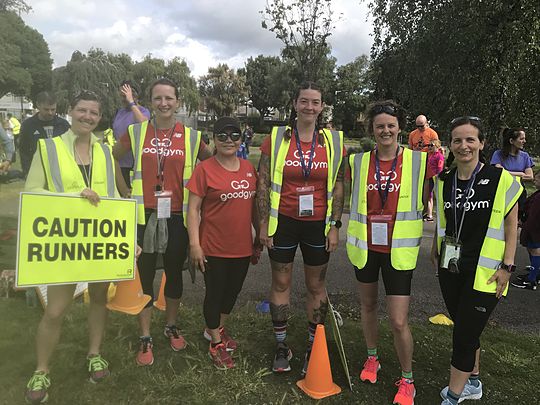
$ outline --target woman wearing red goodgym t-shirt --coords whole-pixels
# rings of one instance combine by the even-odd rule
[[[272,281],[270,297],[270,308],[277,347],[272,368],[274,372],[285,372],[291,370],[289,361],[293,354],[286,343],[286,335],[294,255],[299,244],[303,255],[305,279],[307,291],[306,301],[308,320],[308,343],[303,370],[306,371],[316,326],[324,322],[328,306],[326,295],[325,279],[330,252],[337,248],[341,215],[343,207],[343,170],[341,166],[343,153],[342,137],[340,133],[319,130],[317,120],[324,106],[321,90],[315,83],[307,82],[298,89],[293,101],[294,110],[288,127],[275,128],[272,137],[266,138],[262,145],[257,196],[261,225],[260,240],[268,248],[272,271]],[[277,227],[275,231],[268,226],[275,223],[275,207],[271,210],[270,194],[275,198],[279,188],[279,206],[277,210]],[[331,214],[327,225],[327,189],[330,178],[333,197]],[[281,187],[273,186],[270,193],[271,182],[280,177],[281,167],[283,171]],[[270,139],[275,139],[279,153],[273,153]],[[278,131],[284,131],[283,140],[279,143]],[[331,174],[329,167],[340,170]],[[328,161],[327,152],[333,161]]]
[[[178,87],[170,79],[163,78],[153,82],[149,89],[154,118],[146,123],[138,124],[146,127],[141,155],[142,190],[145,213],[145,224],[138,226],[138,242],[143,251],[137,261],[143,292],[154,297],[153,283],[156,271],[156,261],[158,253],[163,253],[163,262],[166,275],[165,293],[166,309],[166,322],[164,333],[174,351],[185,349],[186,342],[176,325],[176,320],[183,288],[182,279],[182,268],[187,254],[188,236],[184,223],[182,210],[183,200],[183,182],[186,148],[185,136],[186,132],[184,125],[176,121],[175,112],[180,105]],[[136,359],[137,365],[148,366],[154,363],[153,343],[150,333],[152,306],[152,299],[138,316],[141,333],[140,338],[140,347]],[[113,151],[115,158],[119,159],[131,149],[136,153],[127,132],[117,142]],[[203,160],[211,156],[211,152],[201,141],[196,159]],[[117,175],[117,181],[123,183],[123,178]]]
[[[206,290],[203,311],[207,327],[203,334],[210,342],[209,353],[217,369],[226,369],[234,367],[234,361],[229,353],[236,349],[238,343],[229,336],[224,327],[225,321],[233,308],[246,276],[254,245],[252,235],[252,224],[258,227],[257,221],[253,220],[257,173],[249,161],[237,158],[236,154],[241,142],[241,130],[237,120],[229,117],[224,117],[215,122],[214,129],[215,156],[197,166],[187,186],[190,192],[188,214],[188,229],[190,240],[190,255],[192,260],[204,274]],[[257,238],[255,245],[259,245]]]

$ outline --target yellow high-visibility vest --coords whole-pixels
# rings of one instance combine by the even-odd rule
[[[427,154],[423,152],[410,150],[405,148],[403,154],[402,173],[398,199],[397,212],[391,240],[391,261],[392,267],[398,270],[411,270],[415,268],[419,251],[423,228],[422,214],[423,210],[423,188],[425,177]],[[349,159],[352,179],[351,186],[350,216],[347,231],[347,241],[346,245],[348,256],[353,265],[360,269],[364,268],[367,262],[368,254],[367,225],[368,214],[367,201],[367,189],[369,168],[371,152],[352,154]]]
[[[13,116],[9,119],[10,122],[13,126],[12,131],[14,136],[18,136],[20,132],[21,124],[17,118]]]
[[[494,282],[488,285],[486,281],[497,271],[499,264],[503,261],[505,248],[504,222],[504,218],[516,203],[522,192],[523,188],[515,178],[503,168],[496,191],[485,239],[482,245],[475,276],[473,288],[478,291],[488,293],[496,293],[497,284]],[[444,182],[438,178],[435,184],[435,196],[437,204],[437,248],[440,255],[442,241],[446,234],[446,220],[444,208],[443,189]],[[503,294],[506,295],[508,290],[508,285]]]
[[[143,192],[142,165],[142,153],[149,120],[144,122],[133,124],[128,127],[128,132],[131,142],[131,146],[134,158],[134,170],[131,178],[132,190],[132,196],[137,202],[137,208],[138,224],[145,225],[145,216]],[[194,170],[200,146],[201,136],[201,132],[184,126],[184,133],[185,149],[183,175],[183,203],[182,207],[184,224],[187,228],[187,213],[189,192],[186,186]]]
[[[291,139],[285,139],[284,134],[291,127],[285,126],[273,128],[271,136],[270,171],[271,179],[269,225],[268,228],[268,235],[271,236],[276,232],[278,223],[278,214],[280,202],[283,177],[283,171],[285,164],[285,160],[288,153]],[[325,236],[331,227],[329,223],[332,212],[333,191],[334,187],[342,160],[343,142],[343,132],[325,129],[319,131],[323,134],[325,141],[328,167],[327,186],[327,203]]]
[[[74,158],[72,153],[61,137],[56,137],[52,138],[39,140],[39,149],[47,183],[47,187],[49,191],[61,193],[79,193],[86,188],[85,180]],[[111,147],[96,141],[92,146],[92,155],[91,176],[89,188],[96,192],[99,196],[113,198],[115,197],[115,167]]]

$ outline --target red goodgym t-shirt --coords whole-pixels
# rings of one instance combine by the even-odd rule
[[[285,165],[283,171],[282,187],[279,210],[280,214],[299,220],[310,221],[319,221],[325,219],[327,207],[326,193],[328,170],[328,166],[326,146],[319,144],[318,137],[315,145],[314,154],[311,172],[307,182],[304,177],[299,153],[297,149],[294,131],[292,131],[289,149],[285,161]],[[314,216],[302,217],[298,216],[298,196],[297,187],[314,186]],[[312,142],[301,142],[302,154],[307,168],[309,161]],[[262,154],[270,156],[271,152],[271,136],[267,136],[263,141],[260,149]],[[343,154],[346,154],[344,149]]]
[[[367,192],[367,199],[368,221],[367,227],[368,239],[368,249],[376,252],[385,253],[390,253],[391,247],[391,240],[395,221],[401,182],[403,158],[403,153],[399,154],[396,166],[396,171],[391,171],[393,159],[386,161],[380,159],[380,174],[382,190],[385,189],[389,176],[390,178],[388,197],[383,210],[382,207],[382,201],[378,191],[378,185],[376,175],[375,152],[370,153],[370,161],[367,182],[368,191]],[[388,225],[388,232],[389,246],[377,245],[372,245],[371,225],[370,216],[373,215],[391,215],[392,218]],[[428,166],[426,169],[426,179],[433,177],[434,173]],[[423,187],[423,184],[419,186]]]
[[[141,160],[142,166],[143,194],[145,208],[150,209],[157,209],[157,200],[154,194],[156,185],[159,185],[157,155],[164,157],[163,168],[163,179],[164,181],[163,190],[172,192],[171,211],[178,213],[182,211],[183,197],[183,176],[185,156],[185,131],[183,123],[177,122],[171,134],[170,129],[163,130],[159,129],[155,132],[152,122],[148,122]],[[123,146],[131,150],[131,141],[128,133],[126,133],[119,139]],[[201,140],[200,145],[199,153],[205,148],[205,144]]]
[[[252,231],[252,217],[253,207],[256,191],[257,176],[253,166],[248,160],[240,159],[239,171],[229,171],[222,167],[215,157],[211,157],[197,166],[187,186],[191,192],[203,198],[201,209],[201,219],[199,236],[201,246],[205,255],[227,258],[251,257],[253,244]]]

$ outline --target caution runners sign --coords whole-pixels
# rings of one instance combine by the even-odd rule
[[[84,198],[59,194],[21,193],[19,213],[16,286],[21,287],[55,284],[70,284],[80,282],[91,282],[112,281],[133,279],[136,243],[136,200],[102,199],[97,207],[92,205]]]

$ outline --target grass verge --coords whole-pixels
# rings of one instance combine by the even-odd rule
[[[304,313],[294,313],[290,323],[288,341],[295,354],[291,362],[293,371],[284,375],[273,375],[269,370],[273,357],[274,344],[268,315],[256,314],[253,302],[237,309],[231,317],[230,332],[239,341],[239,350],[235,354],[236,368],[225,372],[216,370],[208,358],[208,344],[202,336],[203,320],[200,307],[181,307],[179,324],[189,344],[187,350],[177,353],[172,352],[162,334],[163,314],[157,311],[153,325],[155,364],[150,367],[136,367],[134,358],[138,345],[136,317],[115,313],[110,314],[102,355],[109,361],[112,373],[109,379],[97,385],[88,383],[85,358],[87,346],[86,307],[78,302],[72,308],[64,323],[61,339],[51,364],[52,372],[51,403],[58,404],[291,404],[317,403],[303,394],[296,386],[302,364],[306,338]],[[540,370],[539,336],[516,334],[489,326],[483,335],[482,380],[485,386],[485,402],[492,404],[525,404],[540,403],[537,380]],[[328,329],[327,336],[334,381],[343,388],[342,394],[323,400],[329,404],[374,404],[391,403],[395,392],[394,381],[399,377],[400,369],[394,351],[390,331],[386,321],[381,322],[379,350],[383,367],[377,385],[365,385],[358,381],[358,371],[366,355],[356,309],[340,307],[345,323],[341,330],[354,384],[354,393],[348,390],[335,345]],[[0,336],[0,350],[4,357],[0,365],[0,404],[22,404],[25,385],[35,365],[34,335],[42,310],[25,307],[23,296],[0,301],[0,322],[3,327]],[[439,391],[447,383],[450,351],[451,331],[448,327],[417,323],[412,325],[415,346],[414,367],[417,391],[416,404],[440,404]]]

